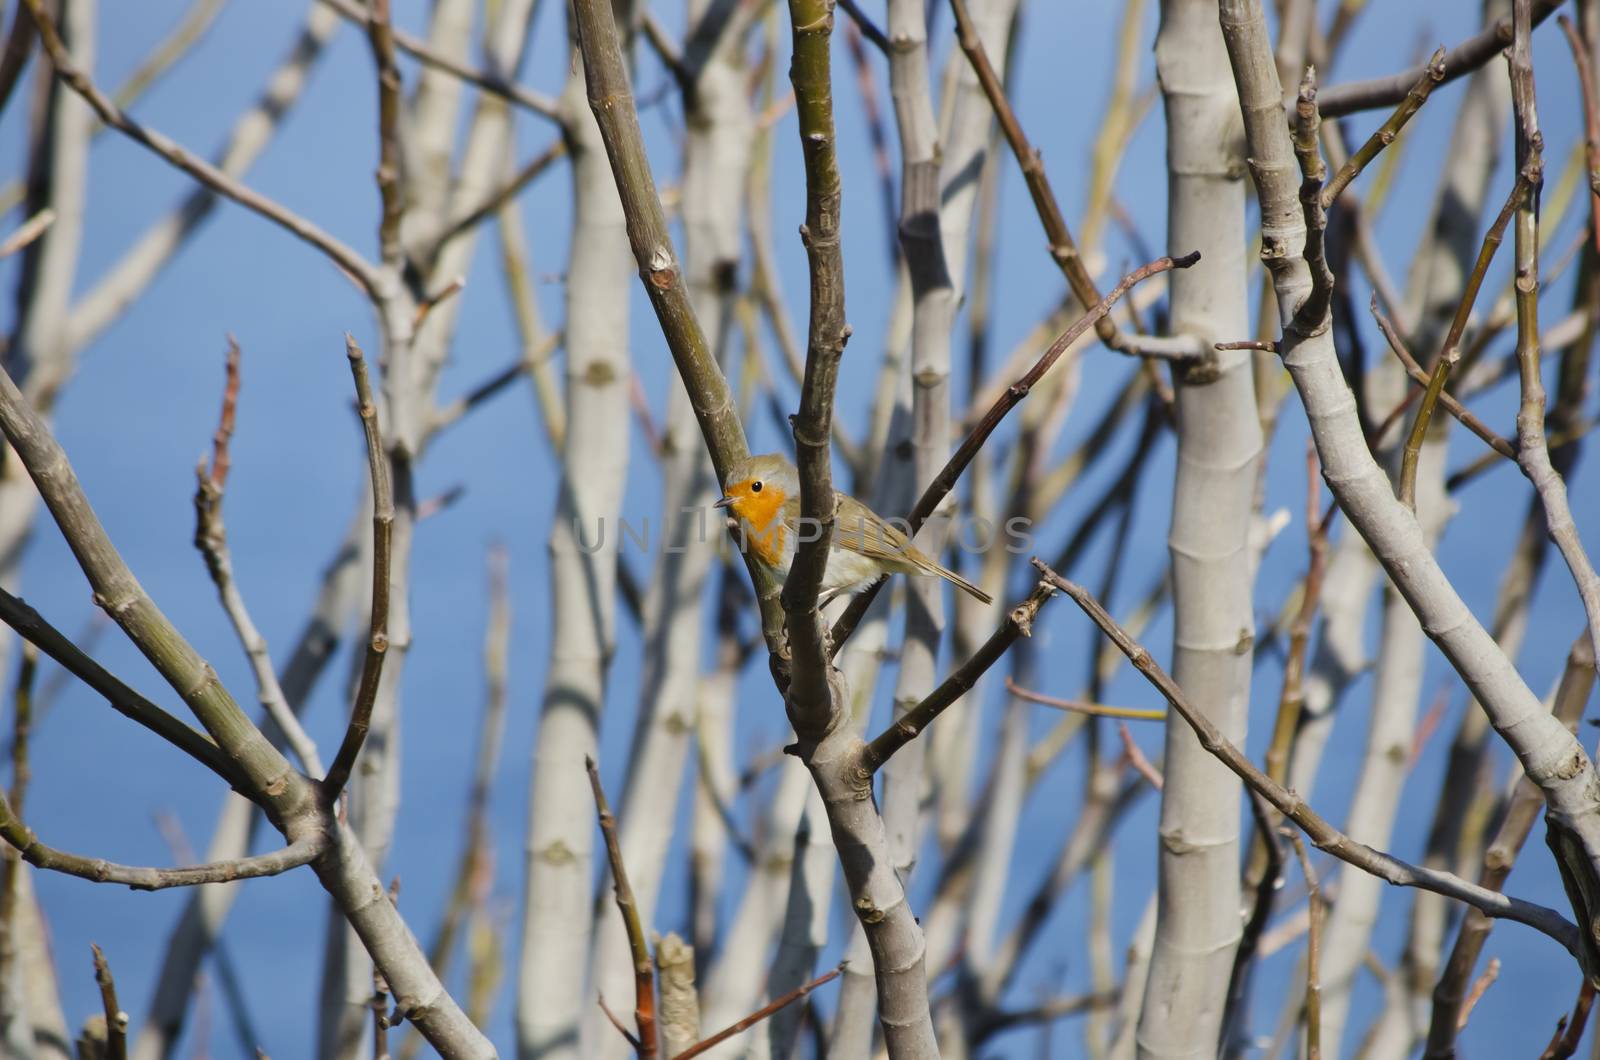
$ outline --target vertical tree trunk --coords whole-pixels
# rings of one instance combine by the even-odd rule
[[[1173,676],[1200,708],[1232,740],[1242,744],[1246,727],[1253,635],[1248,540],[1261,438],[1248,353],[1227,352],[1175,369],[1178,454],[1170,539],[1174,604]],[[1210,1056],[1216,1052],[1230,967],[1241,931],[1239,873],[1240,783],[1200,745],[1190,729],[1174,719],[1167,725],[1160,825],[1159,911],[1138,1036],[1142,1057]],[[1171,276],[1172,331],[1210,344],[1249,332],[1244,231],[1244,165],[1239,109],[1217,20],[1217,0],[1164,0],[1156,53],[1168,127],[1169,253],[1201,252],[1204,266]]]
[[[550,538],[551,652],[531,774],[528,842],[517,1002],[518,1054],[523,1060],[581,1057],[580,1031],[592,1002],[586,987],[593,921],[593,804],[583,760],[597,754],[597,737],[613,643],[620,515],[627,470],[629,409],[628,314],[618,295],[631,289],[635,268],[612,171],[587,96],[581,59],[575,50],[562,106],[572,160],[574,215],[566,294],[566,432],[559,497]]]

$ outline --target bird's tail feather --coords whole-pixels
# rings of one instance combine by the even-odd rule
[[[993,604],[993,598],[984,591],[952,571],[934,562],[932,566],[934,572],[975,598],[985,604]]]

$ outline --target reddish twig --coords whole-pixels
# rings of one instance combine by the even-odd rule
[[[609,808],[594,759],[586,755],[585,761],[610,864],[615,902],[625,924],[635,973],[636,998],[635,1015],[637,1030],[636,1047],[640,1060],[650,1060],[658,1055],[658,1038],[656,1029],[654,964],[645,938],[638,908],[626,873],[614,817]]]
[[[1164,789],[1164,778],[1160,771],[1152,764],[1134,740],[1126,722],[1118,721],[1118,732],[1123,744],[1125,756],[1130,766],[1148,781],[1155,790],[1160,791]]]
[[[1586,158],[1591,192],[1591,225],[1596,249],[1600,252],[1600,104],[1597,100],[1594,69],[1589,54],[1589,46],[1573,22],[1564,14],[1557,18],[1568,40],[1577,72],[1584,109]]]
[[[671,1060],[689,1060],[704,1053],[719,1044],[753,1026],[791,1004],[805,997],[816,989],[838,977],[842,970],[836,968],[776,999],[771,1003],[671,1058]]]

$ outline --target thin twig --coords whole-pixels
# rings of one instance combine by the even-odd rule
[[[113,976],[103,952],[97,944],[91,944],[95,977],[101,995],[107,1035],[107,1060],[127,1060],[127,1048],[126,1037],[130,1019],[119,1005]]]
[[[1300,863],[1308,891],[1308,936],[1306,956],[1307,970],[1304,1009],[1307,1060],[1321,1060],[1321,991],[1319,975],[1322,925],[1325,912],[1318,879],[1298,830],[1285,828],[1281,830],[1291,844]]]
[[[854,0],[837,0],[838,6],[848,14],[862,35],[876,47],[883,55],[891,54],[891,45],[886,35],[859,6]]]
[[[1025,600],[1010,610],[997,629],[977,652],[920,702],[903,714],[863,749],[863,766],[869,773],[880,769],[894,753],[917,736],[947,708],[973,687],[981,676],[1018,640],[1032,635],[1032,623],[1043,604],[1054,595],[1053,588],[1041,581]]]
[[[1156,791],[1164,790],[1164,778],[1160,771],[1153,765],[1134,739],[1126,722],[1118,721],[1118,730],[1124,749],[1124,754],[1131,767],[1147,780]]]
[[[1534,487],[1545,510],[1548,532],[1566,563],[1584,607],[1596,653],[1600,657],[1600,579],[1586,551],[1573,520],[1565,481],[1551,461],[1545,424],[1547,400],[1542,375],[1542,353],[1538,322],[1540,224],[1539,197],[1543,182],[1543,139],[1539,127],[1531,52],[1531,0],[1516,0],[1513,6],[1514,36],[1509,63],[1514,108],[1518,172],[1528,187],[1517,208],[1514,235],[1517,336],[1516,354],[1520,373],[1521,399],[1517,415],[1518,464]]]
[[[1475,1006],[1487,990],[1498,978],[1501,966],[1500,958],[1496,957],[1490,959],[1484,971],[1474,982],[1462,1005],[1456,1028],[1458,1032],[1465,1029]]]
[[[657,1056],[659,1047],[656,1027],[654,966],[641,922],[640,915],[625,869],[615,819],[608,806],[595,760],[587,755],[585,761],[610,864],[615,902],[625,924],[635,975],[636,998],[635,1007],[637,1055],[644,1060]]]
[[[315,744],[305,731],[281,687],[266,641],[256,626],[235,577],[221,508],[231,463],[230,444],[235,427],[240,381],[240,351],[237,341],[230,334],[225,362],[225,381],[218,426],[214,433],[210,467],[202,457],[196,469],[197,486],[193,501],[196,517],[194,544],[200,552],[224,610],[249,661],[261,704],[272,724],[276,725],[303,770],[314,776],[322,773],[322,764]]]
[[[1061,710],[1079,714],[1120,719],[1159,721],[1166,719],[1167,712],[1163,710],[1118,707],[1085,701],[1055,697],[1025,688],[1017,684],[1011,676],[1007,675],[1004,682],[1006,689],[1011,693],[1027,701]]]
[[[1402,503],[1415,514],[1416,479],[1422,446],[1432,415],[1459,354],[1452,348],[1439,358],[1434,367],[1410,432],[1403,447],[1398,496]]]
[[[559,106],[554,99],[508,80],[496,72],[475,69],[433,50],[423,41],[400,30],[393,30],[393,38],[396,46],[423,64],[440,70],[543,117],[556,121],[560,120]],[[348,20],[364,26],[369,24],[370,16],[366,7],[352,0],[319,0]]]
[[[791,1004],[802,999],[821,986],[830,982],[841,974],[841,968],[836,968],[789,992],[726,1028],[697,1043],[690,1048],[673,1056],[670,1060],[691,1060],[730,1038],[746,1030]]]
[[[368,731],[388,644],[388,623],[390,603],[391,538],[394,510],[388,463],[379,431],[376,405],[362,352],[352,336],[346,335],[346,347],[357,396],[358,410],[365,436],[373,501],[373,561],[369,636],[361,677],[345,735],[323,782],[324,798],[335,800],[347,782]]]
[[[1421,75],[1408,91],[1396,110],[1343,164],[1322,190],[1322,206],[1327,209],[1333,205],[1348,186],[1379,153],[1394,142],[1399,133],[1426,101],[1434,88],[1445,79],[1444,57],[1445,49],[1441,46],[1435,52]]]
[[[54,208],[47,207],[40,210],[27,220],[10,235],[0,242],[0,259],[8,257],[24,249],[44,234],[58,217]]]
[[[1087,308],[1101,301],[1097,287],[1089,273],[1065,220],[1044,168],[1041,155],[1029,142],[1005,93],[1004,86],[990,62],[964,0],[949,0],[955,18],[959,45],[971,64],[1009,145],[1020,167],[1048,241],[1050,253],[1079,303]],[[1107,315],[1095,320],[1097,334],[1109,347],[1118,348],[1118,329]]]
[[[117,884],[142,892],[274,876],[310,863],[326,850],[326,836],[313,833],[271,853],[177,868],[159,868],[123,865],[59,850],[40,842],[32,831],[12,811],[8,800],[0,795],[0,837],[20,852],[22,859],[39,868],[57,872],[93,882]]]
[[[367,23],[368,37],[377,70],[378,92],[378,135],[380,154],[376,177],[382,205],[379,238],[381,260],[390,267],[400,267],[404,253],[400,241],[400,227],[405,206],[400,141],[400,113],[402,105],[402,87],[397,61],[390,0],[369,0],[367,7]]]
[[[1566,1060],[1575,1054],[1582,1038],[1595,1000],[1596,991],[1592,982],[1586,976],[1581,984],[1570,1018],[1563,1017],[1564,1034],[1559,1029],[1556,1038],[1541,1056],[1539,1060]]]
[[[488,193],[478,205],[467,211],[459,218],[448,223],[443,231],[433,241],[434,247],[440,247],[470,230],[517,198],[526,187],[568,153],[566,139],[558,137],[521,167],[499,187]]]
[[[597,1002],[598,1006],[611,1024],[624,1038],[635,1051],[639,1051],[640,1045],[639,1040],[610,1008],[602,995],[597,995]]]
[[[1600,252],[1600,209],[1594,208],[1600,200],[1600,96],[1597,92],[1594,67],[1589,54],[1589,47],[1572,21],[1564,14],[1557,17],[1569,43],[1578,77],[1584,110],[1585,128],[1585,155],[1591,193],[1590,225],[1596,250]]]
[[[652,11],[646,10],[640,21],[640,27],[646,40],[676,82],[681,90],[693,85],[693,75],[684,64],[683,51],[662,22]]]
[[[1484,423],[1447,392],[1442,392],[1438,401],[1449,413],[1502,457],[1513,461],[1517,460],[1517,449],[1513,444]],[[1413,357],[1395,326],[1380,309],[1375,295],[1370,308],[1391,350],[1402,363],[1409,377],[1417,384],[1426,387],[1432,377]]]

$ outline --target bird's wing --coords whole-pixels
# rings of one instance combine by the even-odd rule
[[[840,494],[833,542],[836,546],[894,566],[905,568],[920,566],[916,559],[920,555],[903,531],[878,517],[862,503],[847,495]]]

